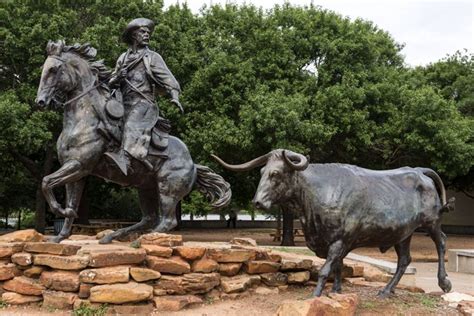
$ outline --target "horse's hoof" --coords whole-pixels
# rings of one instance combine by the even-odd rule
[[[450,292],[452,288],[452,284],[451,284],[450,280],[449,280],[445,278],[445,279],[440,280],[439,283],[438,282],[440,288],[446,293]]]
[[[64,211],[64,216],[68,218],[78,218],[78,216],[77,212],[70,208],[66,208]]]
[[[101,244],[108,244],[112,242],[114,238],[113,238],[112,234],[109,234],[105,236],[100,239],[98,243]]]
[[[341,294],[342,293],[342,289],[331,289],[331,293]]]
[[[63,240],[67,238],[66,237],[59,235],[55,236],[52,236],[47,238],[48,241],[52,243],[59,243]]]

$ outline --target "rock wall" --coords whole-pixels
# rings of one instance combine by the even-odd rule
[[[43,307],[63,309],[71,309],[83,306],[99,306],[105,303],[118,313],[131,313],[146,314],[155,308],[159,310],[178,310],[190,304],[201,303],[205,297],[233,297],[253,287],[259,286],[257,293],[274,293],[290,284],[303,285],[315,278],[319,269],[310,259],[286,259],[268,250],[256,247],[251,241],[237,240],[232,244],[215,247],[202,247],[183,244],[182,236],[156,233],[144,235],[132,244],[114,243],[107,245],[99,245],[96,240],[67,240],[59,244],[44,242],[42,236],[33,231],[19,231],[0,238],[0,278],[3,290],[2,299],[7,304],[20,304],[43,301]]]

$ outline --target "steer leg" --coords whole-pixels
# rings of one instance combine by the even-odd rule
[[[378,295],[383,298],[388,296],[392,293],[394,293],[394,289],[402,277],[411,261],[410,250],[411,235],[409,237],[394,246],[398,257],[397,268],[394,276],[385,287],[384,289],[380,291]]]
[[[335,293],[341,293],[342,287],[341,288],[342,280],[342,274],[343,260],[342,258],[340,259],[335,261],[334,264],[333,270],[334,278],[334,282],[331,291]]]
[[[441,230],[440,224],[437,224],[435,228],[430,229],[429,233],[432,239],[436,245],[438,256],[438,284],[441,289],[445,292],[449,292],[452,286],[450,281],[447,278],[447,274],[445,268],[445,261],[444,261],[446,242],[446,236]]]
[[[340,260],[342,260],[343,252],[344,252],[342,240],[339,240],[330,245],[326,261],[322,267],[319,272],[318,280],[318,284],[313,293],[314,296],[321,296],[323,290],[327,280],[335,264],[337,265]]]

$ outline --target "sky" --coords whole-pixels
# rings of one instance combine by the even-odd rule
[[[265,9],[270,9],[276,4],[283,5],[286,1],[293,5],[303,6],[312,4],[333,11],[351,19],[360,18],[374,22],[380,28],[389,32],[397,42],[405,45],[401,53],[405,56],[405,62],[410,66],[425,65],[439,60],[460,50],[466,49],[470,52],[474,53],[474,0],[351,0],[230,0],[164,0],[165,7],[178,3],[186,3],[193,12],[198,13],[202,5],[233,3],[240,4],[245,3],[263,7]]]

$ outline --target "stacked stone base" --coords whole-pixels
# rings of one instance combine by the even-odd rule
[[[7,304],[20,304],[42,302],[42,306],[56,309],[99,308],[103,303],[118,314],[146,314],[155,309],[166,311],[181,309],[191,304],[203,303],[203,299],[224,298],[235,298],[253,288],[252,292],[263,294],[277,293],[289,284],[304,285],[317,275],[319,268],[310,259],[285,259],[269,250],[242,244],[224,245],[217,248],[183,245],[182,236],[154,233],[141,236],[133,245],[118,243],[99,245],[96,240],[86,241],[65,241],[60,244],[46,243],[41,236],[33,231],[19,231],[2,237],[6,242],[0,242],[0,278],[3,290],[2,299]]]

